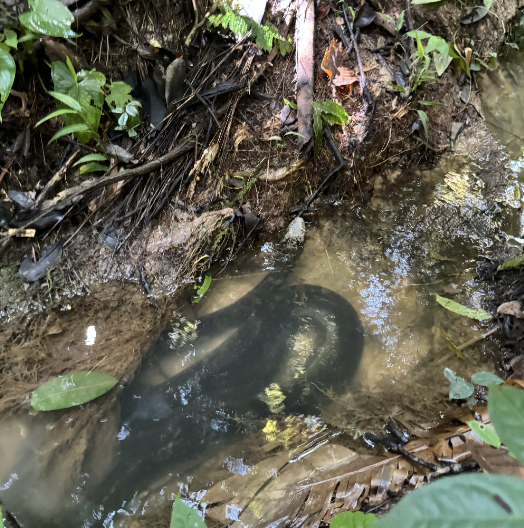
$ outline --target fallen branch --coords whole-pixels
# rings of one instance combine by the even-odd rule
[[[299,0],[297,6],[295,42],[296,40],[297,100],[297,110],[298,132],[301,136],[298,141],[298,149],[309,151],[313,143],[313,121],[314,55],[315,11],[314,2],[310,0]]]
[[[360,73],[360,83],[362,92],[368,104],[372,105],[373,101],[366,85],[365,76],[363,65],[361,59],[359,50],[356,39],[355,34],[353,30],[353,24],[349,22],[346,9],[344,4],[342,4],[345,19],[356,54]]]
[[[43,217],[53,210],[72,202],[75,199],[95,190],[120,181],[126,181],[138,176],[151,172],[159,168],[186,153],[194,148],[195,142],[194,136],[190,136],[185,139],[172,150],[163,156],[140,166],[107,175],[95,180],[87,180],[72,188],[66,189],[58,194],[54,199],[44,202],[38,216],[32,219],[26,224],[16,229],[2,232],[0,236],[12,236],[22,231],[39,219]]]
[[[71,164],[79,153],[79,149],[77,149],[66,161],[53,177],[51,178],[35,201],[33,208],[36,209],[42,204],[45,198],[49,192],[63,177],[67,171]]]

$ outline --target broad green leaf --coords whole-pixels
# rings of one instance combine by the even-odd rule
[[[2,508],[0,505],[0,528],[4,528],[3,515]]]
[[[38,36],[32,33],[29,33],[29,32],[22,36],[18,39],[18,43],[21,43],[29,41],[38,39]]]
[[[28,3],[32,10],[20,15],[19,20],[22,25],[33,32],[56,37],[62,37],[67,38],[75,36],[75,32],[71,29],[71,25],[74,20],[73,15],[69,9],[57,0],[28,0]]]
[[[171,516],[170,528],[207,528],[206,525],[196,510],[184,503],[179,494],[174,503]]]
[[[431,36],[425,48],[426,54],[435,50],[439,51],[442,55],[449,56],[449,45],[443,38],[436,36]]]
[[[85,156],[84,156],[75,163],[74,163],[73,167],[78,165],[84,163],[92,161],[105,161],[108,159],[106,155],[99,153],[92,153],[94,154],[89,154]]]
[[[418,30],[414,30],[406,33],[406,35],[412,38],[417,38],[417,37],[422,40],[428,38],[432,37],[433,35],[424,31]]]
[[[8,29],[7,28],[4,32],[5,38],[5,44],[8,46],[16,49],[18,44],[18,39],[17,34],[15,31]]]
[[[330,124],[344,124],[348,122],[349,117],[344,108],[333,101],[329,100],[324,101],[315,101],[313,105],[314,108],[322,113],[322,117]]]
[[[108,166],[95,162],[90,162],[92,163],[87,163],[87,164],[80,167],[79,172],[81,174],[85,174],[95,172],[106,172],[109,168]]]
[[[15,77],[16,67],[14,60],[10,54],[10,53],[0,48],[0,112],[10,92]],[[1,121],[1,115],[0,117],[0,123]]]
[[[470,397],[474,392],[474,385],[455,373],[454,371],[448,368],[445,368],[444,373],[445,377],[449,380],[450,384],[449,391],[449,399],[466,399]]]
[[[63,128],[53,135],[48,144],[53,142],[63,136],[72,133],[85,132],[89,130],[89,128],[86,124],[82,123],[78,123],[76,124],[70,125]]]
[[[126,83],[119,81],[115,82],[112,82],[110,86],[110,92],[108,96],[106,96],[106,102],[115,115],[119,115],[118,122],[118,129],[125,130],[129,132],[140,124],[140,117],[138,108],[142,105],[131,96],[131,87]]]
[[[41,124],[54,117],[60,116],[66,114],[76,114],[77,112],[78,111],[72,109],[66,108],[58,110],[57,110],[51,113],[36,123],[35,128],[39,126]]]
[[[517,257],[511,258],[507,260],[497,268],[497,271],[501,271],[507,269],[513,269],[517,268],[524,267],[524,255]]]
[[[466,422],[473,432],[484,442],[498,449],[501,445],[501,441],[499,437],[492,427],[488,424],[484,424],[474,420]]]
[[[348,511],[337,514],[333,518],[330,524],[330,528],[365,528],[373,524],[376,520],[376,516],[371,513],[366,514],[362,512],[352,512]]]
[[[113,82],[109,85],[110,93],[106,97],[106,101],[108,105],[111,109],[121,107],[126,107],[124,106],[134,98],[131,95],[132,87],[126,83],[121,81]]]
[[[428,123],[429,119],[426,113],[422,110],[417,110],[417,112],[422,123],[424,129],[426,140],[428,140]]]
[[[38,410],[47,411],[62,409],[80,405],[90,401],[104,394],[116,385],[117,380],[113,377],[103,373],[90,371],[79,371],[54,378],[40,386],[33,394],[31,402],[32,407]]]
[[[404,23],[405,11],[404,9],[399,15],[396,27],[396,32],[398,33],[401,29]]]
[[[484,2],[483,2],[486,9],[489,11],[492,6],[493,2],[493,0],[484,0]]]
[[[453,59],[451,56],[440,53],[434,53],[433,59],[437,73],[439,77],[443,74]]]
[[[519,528],[524,526],[524,481],[508,476],[472,473],[443,478],[409,493],[389,512],[375,522],[377,527],[400,528]]]
[[[68,95],[58,92],[53,91],[49,91],[48,94],[78,112],[82,112],[82,108],[79,102]]]
[[[64,121],[69,125],[81,123],[85,123],[89,125],[88,131],[82,132],[75,134],[80,141],[86,143],[91,139],[96,136],[98,130],[104,102],[104,96],[102,89],[106,82],[105,76],[101,73],[95,70],[87,71],[83,70],[77,73],[76,78],[74,78],[66,65],[62,62],[54,62],[51,66],[51,73],[54,84],[55,92],[67,95],[79,103],[81,107],[81,111],[82,115],[69,115],[64,117]]]
[[[488,410],[491,422],[504,445],[509,449],[510,453],[524,463],[524,390],[501,385],[489,385]]]
[[[437,295],[436,298],[437,302],[445,308],[453,312],[473,319],[480,320],[485,320],[491,318],[491,314],[485,310],[481,309],[476,310],[468,308],[452,300]]]
[[[490,372],[485,371],[481,371],[472,375],[471,379],[473,383],[483,386],[488,386],[494,384],[500,384],[504,382],[499,376]]]

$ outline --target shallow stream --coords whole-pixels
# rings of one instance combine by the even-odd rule
[[[269,455],[300,452],[306,446],[331,436],[331,441],[349,444],[365,430],[380,431],[386,416],[394,416],[413,429],[423,429],[448,408],[446,380],[441,373],[446,365],[465,375],[483,368],[493,369],[486,341],[465,351],[468,361],[459,361],[447,347],[443,332],[456,346],[482,334],[483,324],[447,313],[434,299],[438,294],[479,309],[489,291],[476,277],[477,265],[503,242],[522,248],[523,227],[522,207],[524,80],[523,59],[513,59],[500,71],[483,76],[483,109],[490,124],[469,129],[457,144],[456,152],[428,170],[383,169],[375,181],[375,194],[367,204],[358,198],[324,205],[321,215],[308,216],[304,249],[290,248],[283,242],[265,241],[243,250],[214,281],[202,302],[184,307],[176,323],[165,330],[130,384],[97,422],[96,443],[85,436],[70,439],[66,450],[57,434],[70,419],[70,412],[30,413],[4,418],[0,431],[0,499],[23,528],[54,526],[133,526],[133,519],[168,506],[178,491],[190,497],[205,511],[206,489],[234,475],[245,475]],[[71,344],[87,350],[97,346],[97,327],[86,327],[84,342]],[[220,514],[209,511],[206,520],[241,521],[241,508]]]

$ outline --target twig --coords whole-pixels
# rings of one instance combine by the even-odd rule
[[[185,46],[189,46],[194,36],[197,31],[207,20],[214,12],[218,8],[222,1],[223,0],[215,0],[215,2],[204,16],[201,21],[197,22],[195,19],[195,23],[191,31],[185,41]],[[195,18],[199,15],[195,12]]]
[[[411,11],[411,0],[406,0],[406,24],[408,31],[408,32],[413,30],[413,21]],[[414,39],[409,38],[409,45],[408,43],[409,48],[410,56],[412,55],[416,52],[415,47],[413,40]]]
[[[16,158],[18,156],[15,154],[10,157],[5,166],[0,174],[0,183],[1,183],[5,175],[9,169]]]
[[[353,29],[353,24],[349,22],[346,9],[344,4],[342,4],[344,15],[348,29],[350,34],[351,40],[355,49],[358,64],[360,72],[360,81],[361,89],[366,100],[370,106],[373,102],[365,81],[365,75],[361,59],[359,50]]]
[[[34,209],[38,208],[43,202],[45,198],[51,189],[60,181],[67,171],[67,170],[78,154],[80,150],[78,148],[66,161],[62,166],[49,181],[35,201],[33,208]]]
[[[324,134],[326,138],[326,142],[333,153],[338,164],[336,168],[332,170],[316,190],[307,201],[303,208],[299,213],[298,216],[302,216],[303,213],[306,212],[310,204],[315,200],[322,189],[324,188],[334,175],[335,175],[341,170],[347,168],[348,165],[340,153],[333,139],[329,129],[327,126],[324,126]]]
[[[206,108],[209,112],[214,120],[218,128],[221,126],[213,110],[200,94],[196,92],[191,83],[187,80],[185,82],[190,88],[192,92],[200,101]]]
[[[100,0],[91,0],[86,4],[73,12],[74,19],[74,27],[78,30],[79,25],[85,22],[91,18],[101,6]],[[107,5],[106,1],[103,5]]]
[[[43,217],[51,211],[69,202],[78,197],[95,190],[117,182],[129,180],[137,176],[151,172],[170,162],[191,150],[194,146],[194,136],[189,136],[180,143],[172,150],[163,156],[157,159],[144,164],[143,165],[104,176],[95,180],[87,180],[83,182],[75,187],[62,191],[53,199],[42,204],[42,208],[40,214],[36,217],[31,219],[26,225],[0,233],[1,236],[13,236],[27,228],[32,223]]]

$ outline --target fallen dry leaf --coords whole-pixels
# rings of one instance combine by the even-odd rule
[[[474,442],[468,442],[468,446],[473,458],[484,472],[488,473],[513,476],[524,480],[524,465],[519,461],[509,455],[508,450],[503,447],[498,449],[486,444],[481,444]]]
[[[358,79],[355,75],[355,71],[350,69],[347,64],[348,60],[346,53],[342,46],[342,44],[333,39],[326,50],[321,66],[322,70],[325,71],[330,78],[334,86],[346,86],[354,83],[358,81]]]
[[[524,319],[524,312],[522,309],[522,304],[518,301],[511,301],[502,304],[497,308],[497,313],[505,315],[511,315],[520,319]]]
[[[324,19],[328,14],[330,10],[330,6],[328,2],[325,1],[321,1],[318,5],[316,10],[317,18],[322,19]]]

